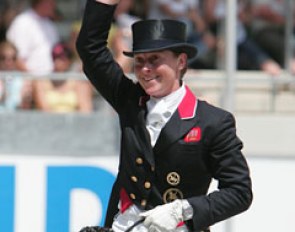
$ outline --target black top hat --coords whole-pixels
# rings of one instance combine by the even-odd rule
[[[193,58],[197,53],[197,48],[193,45],[186,42],[186,26],[183,22],[167,19],[162,20],[144,20],[136,22],[132,25],[133,39],[133,51],[123,51],[123,54],[130,57],[134,57],[134,54],[141,53],[151,52],[165,50],[170,50],[178,52],[183,52],[187,54],[189,58]]]

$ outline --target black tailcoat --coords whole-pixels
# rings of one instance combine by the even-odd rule
[[[132,201],[140,208],[149,209],[179,197],[187,199],[192,206],[194,211],[193,219],[188,223],[193,231],[199,231],[219,221],[223,220],[246,210],[250,205],[252,200],[251,181],[249,175],[249,170],[245,159],[241,152],[242,143],[236,134],[235,121],[233,115],[204,101],[197,100],[188,87],[186,95],[178,108],[161,132],[154,148],[151,146],[149,134],[145,125],[147,111],[145,103],[148,99],[142,88],[126,77],[120,67],[114,60],[111,53],[106,46],[108,33],[112,20],[115,7],[99,3],[93,0],[88,0],[86,7],[82,26],[77,43],[77,48],[83,63],[85,73],[94,86],[109,103],[119,115],[121,131],[121,144],[119,170],[117,179],[114,185],[109,205],[106,221],[106,225],[110,226],[117,209],[120,188],[124,188]],[[212,177],[218,181],[218,191],[209,194],[207,193]]]

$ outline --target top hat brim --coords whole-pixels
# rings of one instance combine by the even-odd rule
[[[190,44],[186,43],[178,43],[176,44],[159,47],[146,48],[142,48],[136,49],[133,51],[123,51],[123,54],[126,56],[130,57],[134,57],[135,54],[142,53],[154,52],[166,50],[170,50],[173,51],[186,53],[189,59],[190,59],[194,58],[197,54],[197,52],[198,52],[196,47]]]

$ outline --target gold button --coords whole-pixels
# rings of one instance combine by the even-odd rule
[[[143,159],[138,157],[136,160],[136,163],[140,165],[143,164]]]
[[[147,182],[144,183],[144,187],[147,189],[149,189],[151,187],[151,183],[147,181]]]
[[[131,180],[134,182],[137,182],[138,180],[136,176],[131,176]]]
[[[132,193],[129,195],[131,199],[135,200],[136,198],[135,194]]]
[[[141,202],[141,206],[145,207],[147,203],[147,200],[143,199]]]

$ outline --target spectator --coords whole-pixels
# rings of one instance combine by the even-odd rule
[[[200,11],[200,5],[199,0],[152,0],[150,3],[148,18],[153,19],[172,19],[182,21],[187,24],[187,36],[188,42],[194,45],[198,48],[198,56],[197,60],[192,60],[190,66],[195,67],[197,62],[198,69],[202,63],[202,68],[212,68],[212,64],[205,62],[207,55],[211,53],[211,50],[214,50],[216,46],[216,40],[212,33],[207,28],[206,22],[203,17]]]
[[[14,43],[19,52],[19,56],[22,62],[20,68],[25,71],[38,72],[49,72],[53,70],[53,63],[51,55],[52,46],[59,41],[59,35],[52,19],[55,18],[56,6],[55,0],[31,0],[31,7],[20,14],[14,19],[7,32],[7,39]]]
[[[6,27],[6,23],[4,19],[5,18],[4,16],[7,10],[8,6],[8,2],[4,0],[1,0],[0,3],[0,41],[3,41],[5,38]]]
[[[79,112],[84,113],[88,113],[92,111],[92,88],[86,80],[79,80],[68,79],[64,80],[36,80],[35,85],[35,94],[34,98],[35,100],[36,108],[45,112],[62,113]],[[63,43],[59,43],[54,46],[52,53],[54,64],[54,72],[59,73],[63,73],[68,71],[71,66],[71,62],[72,54],[69,48]]]
[[[0,9],[0,41],[2,41],[6,40],[6,34],[7,30],[13,19],[14,19],[18,12],[15,6],[11,6],[7,5],[2,9]]]
[[[285,8],[285,0],[267,0],[269,1],[261,0],[252,1],[252,8],[253,18],[251,26],[253,38],[257,43],[260,46],[277,62],[279,63],[281,67],[285,67],[285,53],[286,49],[285,38],[286,13]],[[292,72],[295,73],[295,60],[294,57],[291,61],[291,65],[290,67]],[[292,12],[295,12],[294,8]]]
[[[76,42],[79,31],[80,31],[81,23],[80,21],[76,21],[72,23],[68,41],[67,42],[68,47],[73,55],[72,58],[72,63],[70,69],[71,71],[76,72],[82,72],[82,63],[80,58],[77,53],[76,48]]]
[[[140,19],[139,17],[131,14],[130,12],[134,6],[134,0],[121,0],[118,5],[114,14],[115,24],[113,28],[113,35],[111,41],[111,48],[114,54],[116,60],[121,66],[125,72],[125,73],[129,73],[133,71],[132,59],[123,55],[123,50],[128,50],[132,47],[131,26],[132,24]]]
[[[7,41],[2,41],[0,44],[0,71],[7,72],[7,76],[6,75],[4,79],[0,79],[0,108],[6,110],[12,111],[18,109],[27,109],[31,108],[32,93],[31,82],[30,80],[25,80],[20,77],[15,71],[17,71],[17,50],[15,46],[11,43]],[[9,75],[8,73],[11,72]]]
[[[237,26],[237,38],[238,62],[237,60],[238,69],[251,70],[262,70],[270,74],[270,75],[277,76],[281,73],[281,69],[278,63],[277,63],[263,50],[250,38],[246,29],[246,25],[249,20],[249,6],[245,0],[239,0],[238,2],[237,19],[238,17]],[[224,21],[226,13],[225,0],[203,0],[204,8],[204,14],[206,19],[210,26],[212,32],[217,35],[219,31],[221,25]]]

